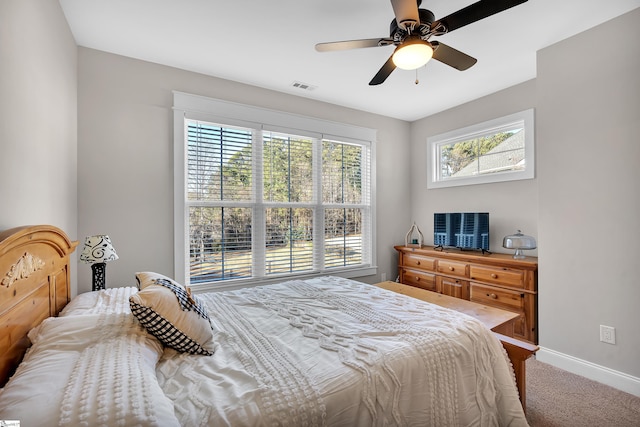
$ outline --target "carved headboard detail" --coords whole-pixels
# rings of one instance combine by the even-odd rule
[[[70,272],[69,257],[79,242],[73,241],[61,230],[53,226],[45,225],[19,227],[0,232],[0,387],[4,385],[19,363],[30,343],[27,337],[27,332],[49,316],[56,316],[68,302],[70,298]]]
[[[0,284],[8,288],[16,281],[24,278],[28,278],[30,274],[44,267],[45,266],[45,262],[39,258],[27,252],[9,269],[9,270]]]

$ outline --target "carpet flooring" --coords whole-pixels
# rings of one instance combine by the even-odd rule
[[[526,380],[527,396],[527,419],[531,427],[640,427],[640,398],[611,387],[568,372],[531,358],[527,362],[527,376]]]

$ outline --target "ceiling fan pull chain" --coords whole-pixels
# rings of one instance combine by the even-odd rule
[[[419,84],[418,73],[418,69],[415,70],[416,76],[415,83],[416,85]]]

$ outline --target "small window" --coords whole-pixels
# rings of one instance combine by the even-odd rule
[[[534,113],[532,109],[507,116],[427,138],[428,150],[428,188],[438,188],[534,178]]]

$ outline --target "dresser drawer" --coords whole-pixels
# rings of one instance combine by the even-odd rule
[[[469,288],[470,286],[468,280],[457,279],[441,276],[437,276],[436,281],[436,288],[439,293],[450,296],[455,297],[460,299],[469,300]]]
[[[432,291],[436,292],[436,284],[435,275],[433,274],[417,270],[402,268],[402,283]]]
[[[403,257],[403,266],[411,268],[417,268],[432,271],[434,271],[436,262],[435,259],[420,255],[411,253],[405,253]]]
[[[481,303],[483,304],[518,312],[524,312],[524,294],[519,292],[496,288],[475,283],[471,283],[470,298],[471,301]]]
[[[463,277],[467,277],[467,272],[468,264],[465,263],[446,260],[437,260],[437,266],[436,271],[442,274],[453,276]]]
[[[524,288],[524,274],[523,270],[495,267],[476,266],[472,264],[470,267],[470,278],[474,280],[482,281],[521,289]]]

